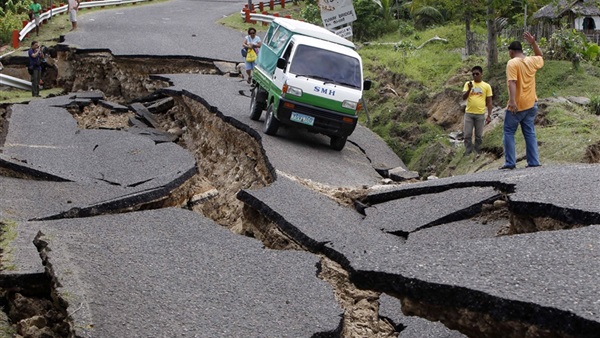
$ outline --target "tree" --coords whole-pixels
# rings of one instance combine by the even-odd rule
[[[498,62],[497,39],[497,34],[495,21],[494,4],[494,0],[488,0],[487,5],[487,35],[488,40],[487,67],[487,72],[491,75],[491,70],[493,66]]]

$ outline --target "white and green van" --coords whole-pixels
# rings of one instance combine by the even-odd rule
[[[263,110],[267,110],[264,128],[264,132],[269,135],[275,135],[281,124],[300,128],[330,136],[330,146],[336,150],[342,150],[348,137],[355,129],[361,107],[363,90],[368,90],[372,84],[370,80],[363,81],[362,61],[353,43],[321,27],[295,20],[283,18],[277,18],[272,21],[262,42],[253,76],[253,87],[251,99],[250,116],[251,120],[259,120]]]

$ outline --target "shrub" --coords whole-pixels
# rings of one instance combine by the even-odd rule
[[[590,102],[589,106],[590,112],[596,115],[600,115],[600,95],[595,95],[590,98]]]
[[[353,32],[354,38],[360,41],[365,41],[378,38],[387,33],[395,31],[398,29],[398,23],[394,20],[384,20],[384,16],[382,12],[382,9],[378,4],[371,0],[357,0],[354,4],[357,19],[353,24]]]
[[[8,0],[2,2],[2,6],[0,6],[0,43],[9,43],[12,38],[12,30],[20,30],[22,27],[22,21],[27,19],[28,7],[32,2],[31,0]]]
[[[301,10],[300,15],[304,21],[305,21],[312,24],[318,25],[322,25],[322,20],[318,6],[314,4],[308,4]]]
[[[13,30],[20,30],[22,27],[22,22],[25,18],[25,15],[20,15],[8,10],[5,15],[0,21],[0,42],[3,44],[7,44],[11,42]]]
[[[587,40],[584,34],[571,28],[564,28],[554,32],[548,44],[549,51],[547,53],[550,59],[571,61],[574,68],[576,69],[579,67],[579,63],[587,57],[588,59],[597,57],[597,50],[587,42]]]

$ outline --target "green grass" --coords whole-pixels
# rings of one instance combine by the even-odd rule
[[[32,100],[31,92],[22,90],[15,89],[11,90],[0,91],[0,103],[24,103],[28,102]],[[62,94],[64,90],[61,88],[52,88],[50,89],[44,89],[40,90],[40,94],[42,98],[47,96],[51,94],[57,95]]]
[[[0,265],[3,270],[15,270],[16,268],[12,263],[12,254],[11,243],[16,239],[17,235],[17,222],[10,220],[3,219],[5,220],[0,220],[1,233],[0,234],[0,248],[2,255],[0,258]]]

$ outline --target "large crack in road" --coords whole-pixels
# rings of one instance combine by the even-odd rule
[[[163,58],[115,57],[106,51],[83,52],[72,49],[62,49],[57,52],[56,65],[60,71],[56,81],[69,92],[84,91],[100,91],[104,98],[65,107],[77,121],[80,129],[124,130],[133,126],[137,115],[131,108],[133,103],[140,103],[147,107],[162,105],[159,111],[151,112],[155,125],[193,155],[197,165],[195,174],[164,196],[125,206],[107,205],[105,209],[94,207],[89,210],[75,208],[45,219],[75,218],[125,212],[173,207],[189,209],[212,220],[235,233],[255,238],[267,248],[281,250],[304,250],[317,255],[320,261],[318,277],[328,282],[343,312],[342,322],[335,331],[323,336],[360,337],[384,337],[401,336],[408,323],[386,316],[380,308],[384,301],[383,291],[401,301],[403,315],[415,315],[435,321],[441,321],[450,328],[460,330],[463,334],[443,328],[446,336],[493,337],[516,336],[569,337],[574,335],[555,325],[548,328],[543,321],[510,317],[503,320],[489,315],[487,307],[466,307],[462,301],[453,306],[447,300],[464,295],[464,290],[457,290],[456,295],[445,289],[425,294],[433,285],[425,282],[400,282],[392,276],[379,276],[351,267],[343,251],[308,237],[311,230],[291,223],[295,217],[272,208],[265,201],[279,194],[278,187],[273,187],[273,192],[260,192],[260,188],[270,186],[279,178],[283,185],[293,182],[342,208],[357,207],[357,217],[386,233],[398,235],[409,243],[412,236],[424,236],[429,228],[469,219],[489,227],[492,236],[581,227],[595,222],[597,214],[553,211],[543,207],[528,209],[517,202],[511,204],[510,196],[515,186],[495,180],[383,191],[376,187],[333,187],[277,170],[270,162],[261,143],[261,136],[235,119],[229,118],[198,96],[168,90],[169,82],[150,78],[152,74],[209,74],[213,76],[236,76],[236,65],[220,66],[232,70],[232,74],[225,73],[210,60],[179,58]],[[52,242],[40,234],[35,242],[46,267],[46,274],[39,279],[2,281],[2,303],[7,314],[5,324],[21,335],[32,337],[63,337],[76,335],[72,318],[77,306],[58,293],[51,258]],[[443,191],[470,190],[465,195],[481,197],[481,190],[486,188],[486,198],[463,202],[464,206],[455,212],[448,211],[444,217],[427,219],[427,209],[406,229],[394,228],[397,224],[382,225],[374,215],[373,210],[385,213],[384,202],[398,203],[389,210],[400,208],[414,209],[435,194],[441,199],[436,204],[444,203]],[[36,177],[5,165],[0,172],[5,176],[31,179]],[[4,220],[2,238],[8,238],[9,221]],[[130,107],[127,111],[115,111],[116,107]],[[10,110],[9,106],[2,114],[5,119]],[[3,270],[10,268],[3,259]],[[435,294],[446,300],[435,300]],[[381,285],[382,281],[389,281],[390,285]]]

